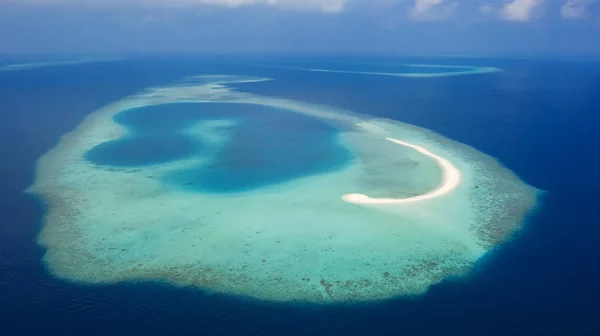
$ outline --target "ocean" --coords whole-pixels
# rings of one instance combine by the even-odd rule
[[[596,312],[600,311],[600,195],[599,155],[600,127],[600,62],[574,60],[414,57],[270,57],[246,56],[214,58],[173,57],[133,58],[103,62],[39,66],[10,71],[0,71],[0,319],[0,335],[370,335],[379,334],[414,335],[600,335]],[[112,102],[153,86],[170,85],[185,77],[200,74],[229,74],[275,78],[271,81],[234,84],[245,92],[327,105],[417,125],[473,147],[497,159],[531,185],[545,192],[536,210],[513,238],[484,257],[468,277],[444,280],[423,295],[363,303],[319,305],[299,302],[277,303],[155,283],[127,282],[109,285],[86,285],[50,276],[42,260],[46,250],[36,243],[45,211],[44,202],[24,192],[35,180],[36,160],[57,144],[61,136],[79,125],[86,115]],[[403,71],[407,64],[497,67],[501,72],[440,77],[413,78],[349,73]],[[332,69],[338,72],[306,71],[300,69]],[[239,179],[274,178],[269,176],[243,176]],[[438,72],[436,68],[417,68],[421,72]],[[312,172],[319,167],[309,165],[303,169]],[[321,156],[332,158],[328,151]]]

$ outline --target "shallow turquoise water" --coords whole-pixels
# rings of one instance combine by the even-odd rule
[[[125,111],[115,116],[115,121],[127,128],[128,133],[125,137],[96,146],[85,155],[87,160],[99,165],[117,167],[130,167],[166,163],[182,159],[198,159],[198,164],[174,170],[162,177],[166,182],[190,189],[206,192],[238,192],[276,184],[305,176],[338,170],[348,165],[352,160],[352,154],[344,147],[337,144],[338,129],[314,118],[277,108],[250,104],[216,103],[179,103],[143,107]],[[214,138],[222,139],[215,143],[203,138],[193,132],[193,128],[212,121],[222,122],[208,126]]]

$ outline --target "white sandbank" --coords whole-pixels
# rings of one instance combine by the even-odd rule
[[[420,146],[414,145],[397,139],[387,138],[390,141],[406,147],[412,148],[422,154],[432,158],[438,163],[443,172],[442,184],[436,189],[424,194],[417,196],[402,199],[384,198],[373,198],[363,194],[347,194],[342,196],[342,199],[349,203],[362,204],[401,204],[410,203],[428,200],[444,195],[452,191],[460,184],[461,178],[460,171],[447,160],[439,156],[432,153],[428,150]]]

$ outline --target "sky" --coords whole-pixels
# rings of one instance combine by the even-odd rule
[[[460,54],[489,55],[600,55],[600,0],[233,0],[0,0],[0,53],[16,54],[86,54],[175,53],[233,54],[237,53],[370,54]]]

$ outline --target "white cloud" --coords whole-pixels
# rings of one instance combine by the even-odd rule
[[[292,9],[307,10],[315,10],[327,13],[337,13],[342,11],[347,3],[354,0],[122,0],[118,1],[114,0],[0,0],[0,3],[37,4],[51,5],[52,4],[78,4],[83,5],[106,6],[146,5],[165,6],[182,6],[205,5],[216,5],[230,7],[234,8],[243,6],[260,5],[274,6]]]
[[[562,17],[571,19],[580,18],[584,17],[586,13],[586,7],[597,0],[567,0],[561,8],[561,15]]]
[[[500,16],[504,19],[514,21],[529,21],[532,15],[536,8],[543,4],[544,0],[512,0],[503,7],[500,12]]]
[[[448,3],[444,0],[415,0],[415,1],[410,13],[412,18],[418,20],[443,20],[449,18],[453,13],[455,9],[458,5],[458,2],[454,2]]]
[[[442,4],[445,0],[415,0],[414,9],[415,12],[420,13],[425,13],[430,12],[433,8],[437,7]]]
[[[494,10],[493,6],[492,6],[489,4],[482,4],[484,5],[480,5],[478,8],[481,13],[486,14],[492,13]]]

